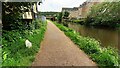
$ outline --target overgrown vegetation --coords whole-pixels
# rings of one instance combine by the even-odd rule
[[[34,14],[32,10],[33,4],[38,3],[36,2],[2,2],[2,8],[3,6],[2,13],[2,17],[3,15],[2,20],[3,24],[2,37],[2,66],[30,66],[35,57],[35,55],[38,51],[40,47],[40,42],[42,41],[46,27],[46,23],[41,22],[41,20],[39,19],[35,19],[35,17],[34,17],[31,19],[23,19],[22,15],[26,12],[30,12],[31,10],[32,14]],[[30,48],[26,47],[25,42],[27,40],[28,40],[32,43],[32,47]]]
[[[57,19],[60,24],[62,22],[62,18],[63,14],[61,11],[57,16]]]
[[[24,12],[28,12],[31,8],[32,4],[35,4],[32,2],[2,2],[2,8],[3,6],[2,11],[2,18],[3,16],[2,20],[3,28],[1,29],[8,30],[19,29],[19,26],[21,26],[25,25],[25,21],[23,24],[22,21],[22,15]]]
[[[67,11],[63,11],[65,12],[61,12],[57,14],[57,20],[60,24],[61,22],[62,24],[63,20],[67,20],[70,13]]]
[[[70,13],[68,11],[64,11],[66,12],[63,12],[63,18],[67,18],[68,17]]]
[[[46,27],[46,23],[43,23],[39,20],[34,20],[33,23],[31,23],[30,29],[22,30],[13,30],[9,31],[3,30],[2,35],[3,35],[2,38],[2,48],[3,52],[1,53],[3,53],[2,60],[3,58],[2,62],[3,60],[2,65],[5,66],[30,66],[35,57],[35,56],[38,51],[40,47],[40,43],[42,40],[43,39]],[[27,48],[25,44],[25,40],[28,40],[32,43],[32,47],[31,48]]]
[[[62,30],[74,43],[78,45],[80,49],[81,49],[90,56],[91,59],[97,63],[99,67],[108,66],[110,66],[110,68],[114,68],[120,64],[120,62],[118,62],[120,58],[117,56],[119,56],[117,50],[113,48],[109,47],[107,48],[103,48],[99,45],[101,45],[98,41],[93,38],[85,37],[78,35],[80,34],[71,29],[60,24],[54,22],[54,25],[55,23],[57,27],[61,29],[59,30]]]
[[[104,2],[93,6],[90,12],[89,13],[85,23],[87,25],[103,26],[116,27],[120,27],[120,16],[119,18],[120,14],[120,11],[119,13],[120,9],[119,7],[120,5],[120,1],[118,2]]]
[[[86,19],[80,19],[76,20],[72,20],[73,23],[78,23],[82,25],[84,24],[85,20]]]

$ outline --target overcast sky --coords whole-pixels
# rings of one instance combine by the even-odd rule
[[[43,3],[38,7],[38,11],[53,11],[60,12],[62,9],[62,7],[67,7],[72,8],[73,7],[77,7],[81,4],[87,0],[43,0]]]

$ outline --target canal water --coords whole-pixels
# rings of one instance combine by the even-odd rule
[[[101,46],[105,47],[110,46],[116,48],[120,50],[120,46],[118,42],[119,41],[119,37],[118,39],[119,35],[118,31],[120,30],[114,29],[107,28],[109,29],[103,28],[94,28],[96,27],[92,28],[94,27],[89,27],[74,23],[70,23],[69,22],[68,27],[73,29],[80,33],[80,35],[87,37],[88,36],[92,38],[94,38],[100,42],[101,44]]]

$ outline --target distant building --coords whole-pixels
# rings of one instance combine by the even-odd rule
[[[70,12],[69,17],[70,18],[78,18],[79,16],[78,10]]]
[[[95,2],[92,0],[87,0],[87,1],[83,3],[83,4],[78,7],[70,8],[62,8],[62,12],[67,11],[70,13],[69,18],[78,18],[76,19],[82,18],[86,18],[88,13],[89,13],[90,10],[92,6],[100,3],[105,0],[101,0],[97,2]]]
[[[69,11],[67,12],[76,11],[79,9],[76,7],[72,8],[62,8],[62,12]]]
[[[69,16],[69,18],[76,18],[78,15],[78,7],[73,7],[75,8],[62,8],[62,12],[65,12],[66,11],[70,13]]]
[[[95,2],[89,1],[91,2],[87,1],[85,2],[81,5],[79,7],[79,17],[82,18],[86,18],[87,16],[87,15],[91,9],[92,6],[98,4],[102,2]]]

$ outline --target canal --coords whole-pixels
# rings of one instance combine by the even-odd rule
[[[81,36],[86,36],[84,37],[90,36],[88,37],[94,38],[100,42],[102,47],[106,47],[110,46],[115,48],[120,49],[120,46],[118,42],[119,40],[119,34],[117,29],[103,28],[88,27],[86,26],[74,23],[70,23],[69,22],[68,27],[73,29],[80,33]]]

